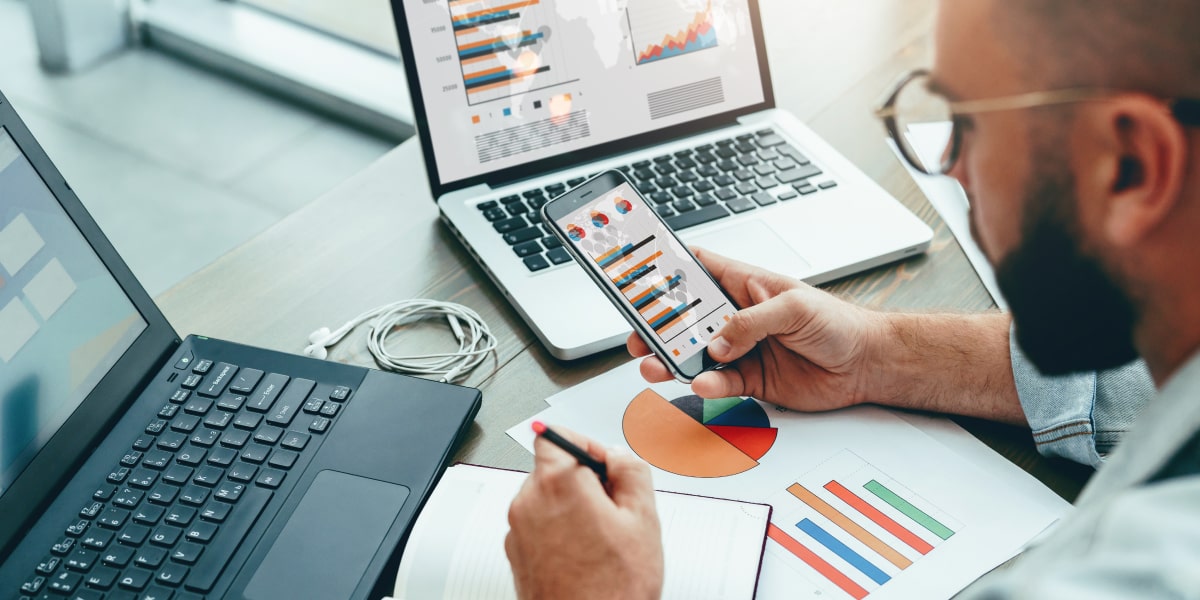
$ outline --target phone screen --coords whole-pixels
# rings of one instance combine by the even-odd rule
[[[653,208],[627,183],[622,184],[555,222],[581,254],[593,262],[608,287],[626,300],[650,331],[655,335],[666,354],[678,364],[688,360],[702,351],[716,332],[737,310],[724,293],[657,215],[652,213]]]

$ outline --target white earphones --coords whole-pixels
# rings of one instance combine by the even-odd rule
[[[497,341],[482,318],[472,309],[456,303],[418,299],[392,303],[364,312],[335,330],[322,326],[308,336],[309,345],[303,349],[303,355],[322,360],[328,358],[329,348],[337,344],[359,325],[373,319],[367,342],[368,350],[381,368],[413,375],[438,376],[442,382],[454,382],[459,376],[467,374],[485,360],[487,355],[496,349]],[[387,338],[396,329],[404,324],[435,316],[444,316],[459,345],[458,351],[448,353],[404,355],[393,355],[386,347]],[[468,326],[464,331],[463,322]]]

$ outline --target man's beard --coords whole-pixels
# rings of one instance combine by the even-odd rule
[[[1112,279],[1098,260],[1085,254],[1078,233],[1077,201],[1073,177],[1064,161],[1047,156],[1047,151],[1032,159],[1042,166],[1032,179],[1026,193],[1021,243],[996,267],[997,282],[1010,307],[1018,344],[1029,359],[1044,375],[1062,375],[1075,372],[1107,369],[1128,363],[1138,356],[1133,343],[1134,308],[1127,295]]]

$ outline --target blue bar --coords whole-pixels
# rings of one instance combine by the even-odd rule
[[[506,70],[483,76],[473,78],[465,80],[464,84],[469,86],[474,84],[496,79],[503,79],[509,77],[513,73],[511,69],[506,69]]]
[[[602,269],[607,267],[616,261],[627,256],[630,251],[633,247],[632,243],[623,246],[620,251],[598,264]]]
[[[884,572],[820,527],[809,519],[805,518],[797,524],[798,528],[831,551],[840,557],[877,583],[882,585],[890,581],[890,576]]]
[[[686,304],[681,304],[666,315],[657,320],[653,323],[650,324],[652,328],[656,329],[661,325],[669,322],[677,316],[684,310],[686,310],[687,306]]]
[[[504,42],[499,42],[486,46],[479,47],[459,52],[460,59],[466,59],[491,54],[514,47],[518,47],[531,41],[539,39],[544,36],[542,32],[538,32],[524,37],[518,40],[512,40]]]
[[[501,17],[505,17],[510,15],[510,11],[507,10],[476,17],[453,22],[455,27],[462,27],[476,23],[495,19]]]
[[[615,282],[618,288],[624,287],[629,283],[637,279],[653,268],[653,265],[649,265],[638,268],[639,269],[625,278]]]
[[[681,276],[677,275],[668,281],[667,281],[664,286],[657,288],[657,290],[633,305],[639,310],[663,295],[677,285],[681,279]]]

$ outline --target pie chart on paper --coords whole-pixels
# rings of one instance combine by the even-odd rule
[[[637,395],[628,406],[623,417],[622,426],[626,441],[634,452],[653,466],[676,475],[701,478],[724,477],[739,474],[754,468],[775,442],[778,430],[771,426],[767,414],[755,400],[741,397],[705,400],[697,396],[685,396],[669,401],[651,389],[646,389]]]

